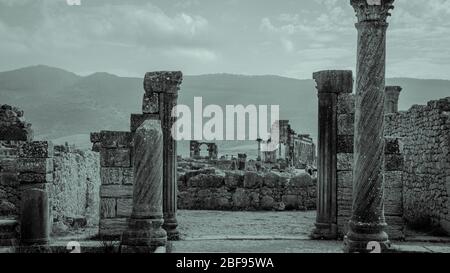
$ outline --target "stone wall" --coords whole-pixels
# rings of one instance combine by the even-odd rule
[[[55,146],[53,161],[53,181],[50,190],[50,203],[52,210],[52,217],[55,223],[62,222],[69,224],[74,219],[85,219],[85,224],[92,226],[98,225],[99,217],[99,199],[100,177],[100,162],[98,153],[90,151],[73,150],[67,146]]]
[[[354,94],[339,94],[338,99],[337,114],[338,118],[337,155],[337,213],[338,233],[339,237],[343,237],[348,231],[348,222],[351,216],[352,211],[353,169],[354,164],[353,151],[354,123],[354,115],[355,109]],[[384,203],[386,220],[388,227],[386,231],[391,239],[403,239],[405,236],[405,224],[402,218],[403,214],[402,206],[403,194],[403,175],[402,177],[403,161],[401,139],[386,137],[385,162],[385,201]],[[387,133],[384,135],[388,136],[391,134]]]
[[[316,206],[316,181],[307,174],[302,174],[294,176],[283,173],[273,172],[261,173],[246,171],[222,171],[212,168],[189,171],[180,174],[178,180],[178,209],[185,209],[208,210],[313,210]]]
[[[102,237],[116,237],[121,235],[127,225],[127,218],[131,215],[133,187],[133,169],[131,163],[131,156],[132,150],[131,148],[132,136],[131,132],[102,131],[101,133],[91,133],[91,141],[93,144],[93,151],[100,151],[100,177],[101,181],[100,192],[100,208],[99,235]]]
[[[450,203],[449,199],[450,193],[450,97],[435,101],[431,101],[426,105],[415,105],[407,111],[386,115],[386,135],[401,138],[404,158],[403,166],[403,216],[408,225],[414,228],[437,228],[450,233]]]

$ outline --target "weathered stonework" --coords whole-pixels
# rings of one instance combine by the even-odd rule
[[[431,101],[426,105],[421,106],[417,105],[412,107],[407,111],[389,114],[385,118],[386,125],[385,134],[391,138],[401,138],[402,161],[397,157],[392,157],[391,168],[401,165],[402,173],[392,171],[390,176],[395,176],[395,182],[401,174],[403,176],[402,199],[402,214],[406,222],[411,228],[420,229],[439,229],[450,234],[450,125],[450,96],[441,100]]]
[[[371,241],[377,241],[383,250],[389,248],[390,244],[384,229],[386,225],[384,216],[383,203],[383,171],[384,149],[384,100],[385,78],[386,36],[387,24],[386,20],[393,5],[394,0],[382,0],[373,2],[365,0],[351,0],[351,4],[355,9],[358,20],[356,26],[358,30],[358,46],[355,105],[354,164],[352,217],[349,222],[349,231],[345,238],[344,248],[346,252],[367,252],[367,243]]]
[[[319,123],[318,146],[318,190],[316,227],[312,235],[313,238],[320,238],[333,239],[337,238],[337,226],[338,222],[337,213],[337,179],[338,175],[337,138],[338,134],[342,134],[351,135],[353,130],[353,123],[350,118],[350,122],[341,122],[341,120],[345,120],[352,116],[347,113],[338,114],[339,97],[352,92],[353,86],[352,71],[323,71],[312,74],[317,86],[319,101]],[[338,158],[342,161],[342,157]]]
[[[163,136],[160,122],[156,120],[147,120],[138,128],[134,136],[133,161],[133,168],[135,180],[133,192],[132,208],[132,212],[128,222],[128,227],[123,234],[121,242],[121,252],[127,252],[134,253],[139,252],[146,253],[150,253],[155,251],[157,247],[166,246],[167,236],[166,231],[162,229],[163,219],[162,195],[163,181]]]
[[[201,169],[203,170],[189,171],[181,175],[178,180],[178,209],[214,210],[256,210],[260,211],[271,210],[279,211],[284,210],[312,210],[316,208],[316,181],[307,174],[295,176],[274,172],[263,173],[240,171],[227,171],[223,172],[212,169]]]

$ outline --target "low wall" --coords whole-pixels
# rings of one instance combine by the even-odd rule
[[[179,174],[178,185],[178,209],[185,209],[208,210],[312,210],[316,208],[316,181],[307,174],[302,174],[295,176],[290,176],[285,173],[270,172],[264,173],[237,171],[222,171],[214,169],[201,169]]]
[[[53,159],[53,164],[54,168],[52,185],[49,190],[50,202],[53,218],[55,223],[62,221],[67,224],[74,224],[70,222],[76,219],[82,219],[86,225],[93,226],[98,225],[99,215],[99,199],[100,177],[100,165],[99,154],[95,152],[89,151],[72,150],[67,147],[61,146],[56,146]]]

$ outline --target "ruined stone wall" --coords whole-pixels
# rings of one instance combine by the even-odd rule
[[[337,215],[338,233],[341,238],[348,232],[348,222],[351,216],[352,211],[353,171],[354,162],[353,151],[354,123],[354,115],[355,109],[354,94],[340,94],[338,98],[337,117],[338,115],[337,150]],[[385,216],[388,226],[386,231],[391,239],[402,239],[405,237],[402,205],[403,195],[402,188],[403,190],[402,161],[401,140],[394,138],[386,139],[385,164],[385,200],[384,204],[385,210]]]
[[[180,173],[178,180],[178,209],[185,209],[208,210],[313,210],[316,206],[316,181],[306,174],[297,175],[292,177],[286,174],[274,172],[261,173],[246,171],[220,171],[212,168],[199,170],[189,171],[185,173]]]
[[[100,151],[100,177],[101,181],[100,192],[100,208],[99,235],[102,237],[116,237],[121,235],[127,224],[127,218],[131,215],[133,187],[133,169],[131,163],[131,156],[132,150],[131,148],[132,136],[131,132],[102,131],[101,133],[91,133],[91,141],[93,144],[93,151]]]
[[[426,105],[416,105],[407,111],[386,115],[386,135],[401,138],[402,142],[403,160],[403,217],[412,228],[438,227],[450,234],[450,203],[449,199],[450,193],[450,97],[435,101],[431,101]]]
[[[354,95],[347,93],[338,94],[337,111],[337,116],[338,122],[337,127],[337,179],[337,216],[338,234],[342,237],[347,231],[347,225],[351,216],[352,204],[353,167],[353,148],[354,126],[354,116],[355,108]]]
[[[52,211],[52,217],[55,223],[60,222],[67,224],[73,219],[86,219],[86,224],[90,226],[98,225],[99,215],[100,162],[98,153],[90,151],[73,150],[66,146],[55,146],[53,161],[53,181],[50,188],[50,203]]]
[[[9,216],[17,219],[19,212],[20,199],[20,195],[18,191],[19,184],[18,175],[16,164],[18,159],[19,149],[21,141],[0,141],[0,216]]]

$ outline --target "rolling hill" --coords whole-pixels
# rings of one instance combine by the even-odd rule
[[[80,76],[62,69],[39,65],[0,73],[0,104],[11,104],[24,109],[26,119],[33,124],[34,131],[37,139],[50,139],[58,141],[68,141],[72,139],[78,143],[88,142],[88,134],[93,131],[106,130],[128,130],[130,113],[140,113],[143,91],[142,78],[127,78],[105,73],[97,73],[87,76]],[[195,96],[203,98],[203,105],[216,104],[221,106],[243,104],[270,105],[280,105],[280,119],[290,119],[293,128],[299,133],[308,133],[315,137],[317,133],[317,97],[314,80],[301,80],[276,76],[249,76],[225,74],[210,74],[212,75],[184,76],[178,102],[192,107]],[[399,108],[404,111],[414,104],[423,104],[430,100],[450,96],[450,80],[430,80],[403,78],[387,79],[387,85],[399,85],[403,87]],[[246,150],[251,142],[224,143],[218,146],[224,154],[228,150],[233,153],[240,145]],[[179,148],[186,155],[186,142]],[[90,144],[86,143],[82,147]]]

